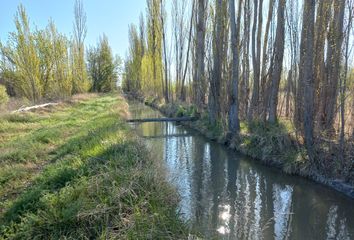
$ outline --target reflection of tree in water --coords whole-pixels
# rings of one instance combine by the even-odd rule
[[[346,227],[346,220],[345,218],[341,219],[339,219],[338,212],[338,206],[334,205],[332,205],[329,210],[328,212],[327,219],[327,227],[326,225],[327,238],[325,238],[329,240],[332,239],[341,239],[345,240],[347,239],[349,240],[350,238],[348,231]]]
[[[349,201],[341,203],[342,199],[330,194],[324,193],[323,189],[310,183],[282,176],[277,172],[267,171],[248,161],[245,161],[234,153],[230,153],[217,144],[208,142],[202,137],[192,134],[184,128],[171,123],[145,123],[137,126],[139,132],[144,136],[158,136],[154,138],[147,138],[147,142],[156,158],[164,160],[170,181],[176,186],[181,196],[180,208],[185,217],[197,226],[206,236],[215,235],[225,239],[352,239],[354,225],[353,220],[354,210]],[[148,111],[143,111],[138,114],[150,116]]]
[[[205,209],[203,207],[203,192],[204,170],[204,145],[203,140],[202,142],[200,138],[195,138],[193,139],[192,150],[192,155],[194,160],[192,166],[194,167],[190,169],[190,171],[192,176],[193,176],[191,185],[191,189],[192,197],[194,204],[194,209],[192,210],[194,214],[193,214],[195,218],[194,222],[201,223],[203,218],[203,214],[205,213]]]
[[[291,212],[292,197],[293,189],[291,186],[287,185],[283,187],[278,184],[274,184],[273,186],[274,206],[274,231],[275,239],[288,239],[290,233],[289,230],[289,221],[291,216]]]
[[[190,145],[191,138],[186,136],[187,137],[168,137],[164,138],[164,159],[167,164],[169,175],[170,181],[174,183],[181,197],[180,209],[185,218],[188,219],[192,217],[191,210],[191,203],[190,184],[192,180],[192,176],[188,170],[189,167],[188,160],[190,157],[190,149],[185,146]],[[179,135],[184,131],[170,123],[165,123],[164,128],[164,135],[167,136],[175,135]]]
[[[254,210],[254,218],[252,222],[250,231],[250,235],[252,239],[260,239],[261,235],[261,216],[262,206],[262,202],[261,198],[262,194],[260,190],[260,177],[256,171],[254,174],[255,182],[256,180],[255,187],[255,191]]]
[[[235,214],[236,216],[236,199],[238,191],[239,191],[237,183],[237,177],[236,173],[238,172],[238,163],[240,162],[235,159],[229,157],[228,160],[228,175],[227,188],[228,200],[230,208],[229,215],[229,224],[228,222],[229,234],[230,238],[233,239],[236,237],[235,233],[236,219]]]

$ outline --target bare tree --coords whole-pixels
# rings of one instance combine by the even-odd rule
[[[239,68],[238,42],[239,36],[238,25],[236,25],[235,12],[235,0],[229,0],[230,23],[231,33],[231,40],[232,62],[231,64],[232,66],[231,84],[229,104],[230,105],[229,112],[229,130],[232,135],[238,135],[240,129],[239,116],[238,88]]]
[[[341,156],[342,160],[344,159],[345,137],[345,105],[346,93],[347,89],[348,67],[350,38],[351,34],[352,26],[354,5],[354,1],[348,1],[348,16],[346,34],[345,32],[344,58],[345,62],[344,63],[344,72],[341,78],[340,79],[340,117],[341,121],[340,136],[340,140]]]
[[[324,57],[325,49],[326,39],[328,31],[327,30],[329,22],[331,15],[331,1],[319,1],[318,4],[317,16],[316,17],[314,41],[315,41],[314,48],[316,53],[314,57],[314,77],[315,99],[315,109],[319,109],[320,104],[321,100],[320,97],[320,93],[324,91],[325,86],[324,85],[324,80],[326,75],[325,62],[325,55]]]
[[[271,123],[275,123],[277,120],[277,113],[278,99],[279,87],[281,76],[284,51],[284,30],[285,32],[284,16],[285,0],[279,0],[278,7],[277,25],[275,42],[274,43],[274,50],[272,62],[273,62],[272,66],[271,83],[271,87],[269,107],[269,117],[268,121]]]
[[[252,33],[252,51],[253,73],[253,88],[251,101],[251,105],[249,109],[248,119],[251,120],[254,116],[253,117],[254,112],[258,112],[259,108],[259,99],[260,65],[261,44],[262,26],[262,17],[263,11],[262,13],[263,0],[254,0],[254,8],[253,13],[254,15]],[[258,12],[258,22],[257,19],[257,10]],[[256,32],[257,34],[257,40],[256,37]],[[259,2],[259,7],[258,5]]]
[[[181,89],[183,74],[183,70],[184,68],[183,63],[185,51],[184,52],[185,44],[185,20],[186,4],[186,0],[173,0],[172,5],[172,22],[173,30],[175,61],[175,73],[176,89],[176,93],[181,94]],[[183,100],[180,94],[179,99]]]
[[[74,15],[75,19],[74,24],[74,35],[76,43],[79,45],[79,51],[81,51],[82,46],[83,48],[84,41],[86,37],[87,31],[87,25],[86,27],[87,17],[85,11],[84,12],[83,1],[81,0],[77,0],[75,1],[74,10]]]
[[[210,80],[209,105],[209,119],[211,124],[215,124],[217,119],[220,115],[220,89],[222,73],[222,60],[224,32],[223,29],[223,12],[222,10],[223,0],[216,0],[215,15],[215,27],[213,38],[213,65],[212,76]]]
[[[84,41],[86,37],[87,31],[86,21],[87,21],[86,13],[85,13],[82,0],[76,0],[74,7],[74,22],[73,26],[74,32],[73,57],[73,78],[74,78],[72,91],[74,93],[83,92],[88,90],[87,75],[85,62],[84,55],[85,50],[84,47]]]
[[[165,30],[166,26],[165,21],[166,16],[164,2],[161,0],[160,1],[160,16],[162,35],[163,48],[164,64],[164,77],[165,81],[164,86],[164,97],[166,102],[169,102],[169,82],[168,75],[169,77],[168,70],[169,69],[168,66],[167,55],[168,55],[167,51],[166,42],[167,41],[166,36]]]
[[[303,105],[303,112],[304,119],[303,119],[305,142],[309,157],[312,159],[314,158],[313,143],[313,127],[314,109],[313,111],[314,103],[314,84],[313,61],[313,51],[312,51],[314,44],[314,23],[315,7],[316,3],[315,0],[309,0],[304,2],[303,19],[302,34],[301,38],[300,53],[299,80],[299,84],[304,84],[303,93],[304,98]]]
[[[182,77],[181,84],[180,96],[180,100],[185,100],[186,98],[185,82],[188,69],[189,63],[190,52],[192,39],[193,21],[195,9],[195,0],[193,0],[191,12],[190,24],[189,29],[189,33],[188,40],[186,57],[185,61],[185,65]]]
[[[273,16],[274,0],[269,0],[268,12],[267,21],[265,29],[264,39],[263,41],[262,60],[261,64],[262,62],[261,81],[261,89],[262,103],[263,119],[265,119],[266,118],[267,104],[266,92],[267,72],[266,70],[268,66],[268,53],[267,51],[268,47],[269,31]]]
[[[286,106],[286,117],[289,117],[292,112],[295,101],[294,102],[295,98],[291,99],[291,96],[296,96],[296,85],[298,77],[298,56],[299,42],[300,40],[298,32],[299,19],[299,15],[298,0],[289,0],[287,4],[288,4],[287,11],[286,10],[287,18],[287,25],[288,35],[290,47],[290,67],[287,80]]]
[[[243,38],[242,43],[243,49],[242,47],[243,52],[242,61],[242,73],[241,84],[240,99],[244,100],[240,106],[242,106],[242,115],[243,115],[245,119],[248,113],[249,97],[249,71],[250,73],[249,66],[249,55],[250,23],[251,13],[250,4],[250,0],[245,0],[244,4],[243,21]]]
[[[330,26],[328,38],[328,47],[326,61],[327,77],[326,75],[325,89],[322,101],[321,111],[320,122],[322,129],[328,130],[331,134],[333,131],[333,125],[337,107],[338,86],[340,75],[340,66],[342,58],[341,55],[341,51],[343,39],[343,24],[344,16],[345,0],[337,0],[333,2],[333,17]]]
[[[206,7],[205,0],[197,0],[197,24],[196,28],[197,33],[196,40],[196,53],[195,86],[195,102],[198,108],[200,109],[202,105],[205,101],[205,94],[204,90],[205,80],[205,52],[205,11]]]

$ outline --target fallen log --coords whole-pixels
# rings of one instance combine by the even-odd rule
[[[45,107],[58,105],[60,103],[47,103],[45,104],[38,105],[27,107],[21,107],[21,108],[17,110],[12,112],[13,113],[18,113],[30,111],[34,109],[45,108]]]

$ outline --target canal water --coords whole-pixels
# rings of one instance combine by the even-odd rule
[[[157,123],[131,124],[145,141],[153,156],[162,161],[167,173],[168,180],[176,187],[181,198],[179,209],[186,221],[208,238],[231,239],[354,239],[354,201],[339,193],[323,186],[301,178],[286,175],[277,170],[263,166],[250,158],[229,150],[223,146],[207,139],[191,129],[174,123]],[[131,118],[157,117],[162,116],[159,112],[137,102],[130,102]]]

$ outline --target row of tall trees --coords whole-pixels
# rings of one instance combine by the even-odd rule
[[[123,83],[123,88],[127,91],[143,91],[148,94],[161,97],[164,96],[168,101],[169,86],[167,73],[168,65],[166,62],[167,57],[166,46],[166,42],[162,43],[162,39],[166,37],[165,30],[166,26],[164,22],[165,15],[164,5],[162,0],[152,0],[147,2],[146,21],[142,15],[140,21],[139,32],[135,25],[129,25],[129,37],[131,45],[129,51],[129,56],[127,57],[125,65],[126,79]]]
[[[131,45],[125,64],[124,90],[133,92],[152,93],[168,102],[179,100],[194,103],[200,111],[207,110],[211,124],[220,124],[234,136],[239,132],[239,120],[258,121],[273,124],[277,123],[280,118],[292,120],[297,130],[304,138],[311,159],[313,158],[315,139],[322,137],[329,138],[341,138],[341,142],[354,136],[354,110],[353,49],[354,45],[353,24],[354,0],[334,0],[323,1],[275,0],[226,0],[176,0],[171,2],[171,36],[166,36],[167,19],[163,0],[147,0],[146,25],[142,16],[139,29],[132,24],[129,33]]]
[[[51,19],[45,29],[32,29],[29,19],[23,6],[20,5],[15,16],[15,22],[16,30],[10,33],[6,44],[0,44],[1,61],[0,64],[0,80],[6,87],[9,94],[13,96],[26,98],[33,102],[37,102],[44,98],[49,99],[71,96],[73,94],[86,92],[90,90],[95,91],[111,91],[116,87],[118,61],[114,58],[106,36],[101,39],[98,47],[90,49],[87,54],[88,58],[86,59],[85,55],[86,17],[82,1],[76,0],[74,7],[74,36],[70,39],[58,31],[53,21]]]

